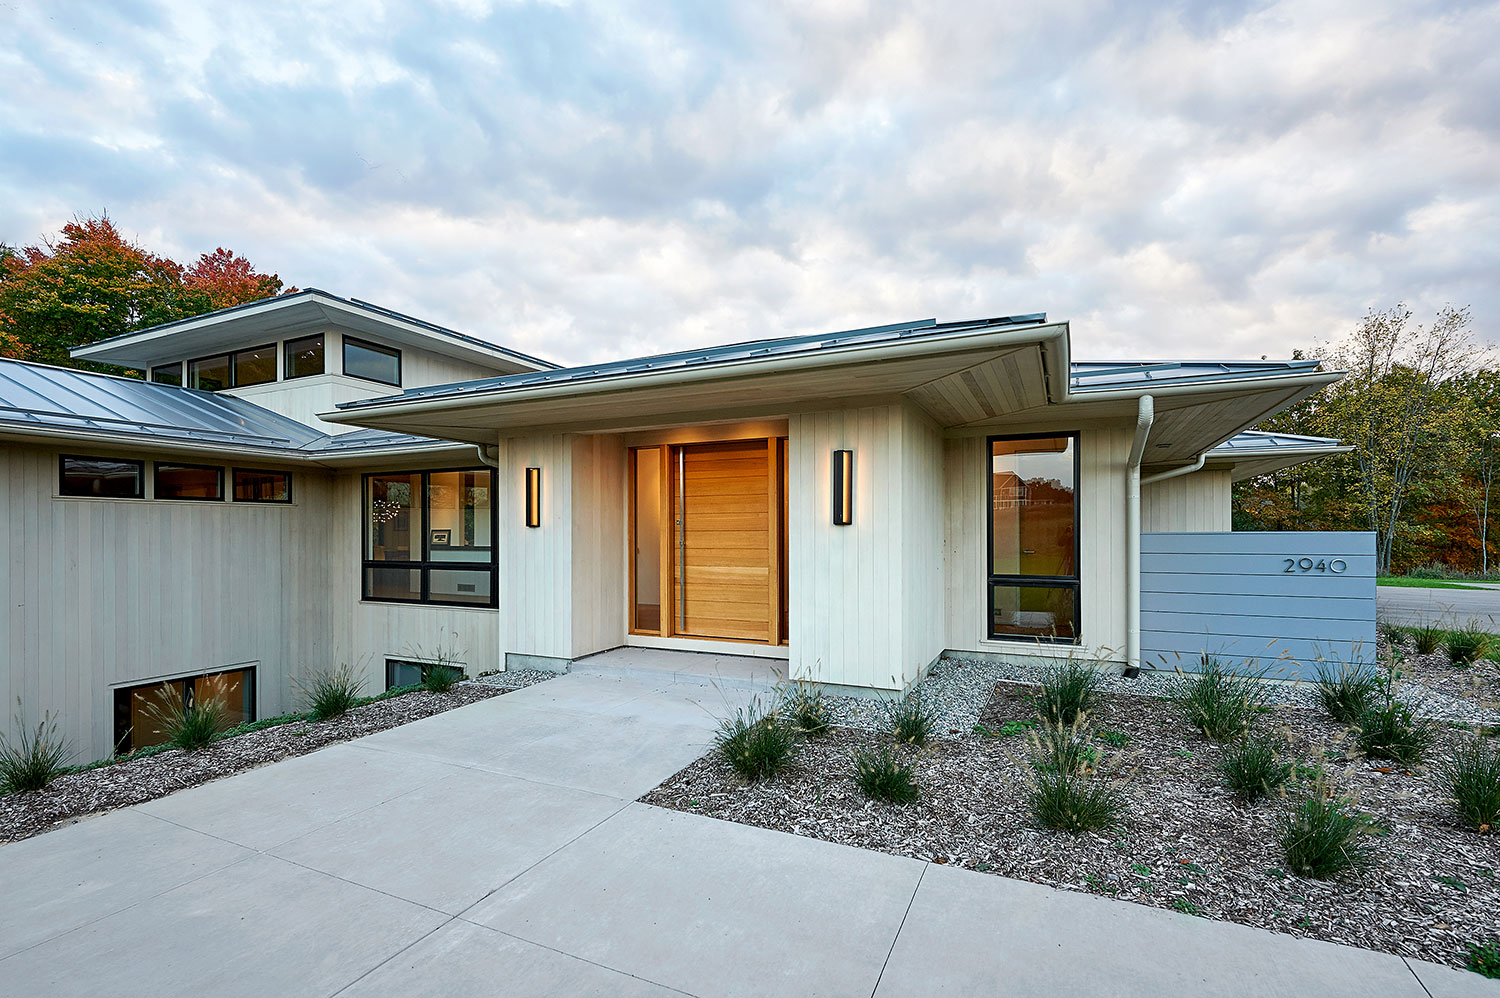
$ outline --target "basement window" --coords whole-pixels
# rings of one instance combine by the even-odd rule
[[[255,720],[255,671],[253,667],[204,674],[114,689],[114,727],[116,752],[121,754],[168,741],[170,736],[167,730],[169,716],[175,710],[184,710],[213,698],[224,705],[228,727]]]

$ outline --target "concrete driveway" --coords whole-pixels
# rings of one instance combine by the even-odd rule
[[[633,800],[710,745],[715,713],[751,694],[683,673],[576,674],[0,848],[0,980],[6,993],[34,995],[655,995],[1333,995],[1432,996],[1494,994],[1500,987],[1464,972],[646,806]]]
[[[1465,626],[1474,619],[1483,630],[1500,631],[1500,586],[1486,585],[1472,590],[1409,587],[1377,586],[1377,613],[1382,618],[1398,624],[1415,625],[1433,623],[1452,628]]]

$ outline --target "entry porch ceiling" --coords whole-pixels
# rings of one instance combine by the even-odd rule
[[[1049,344],[1060,342],[1055,338],[1012,345],[976,344],[971,347],[873,358],[851,354],[846,362],[749,372],[733,368],[676,382],[636,387],[626,383],[598,382],[576,391],[502,393],[465,399],[462,405],[429,408],[403,405],[360,407],[322,416],[335,421],[478,443],[492,443],[498,436],[519,436],[534,432],[585,432],[622,431],[658,426],[780,417],[800,412],[911,401],[942,427],[1047,406],[1049,363],[1066,364],[1065,347],[1054,361],[1043,360]],[[1035,337],[1045,337],[1048,329],[1030,330]]]

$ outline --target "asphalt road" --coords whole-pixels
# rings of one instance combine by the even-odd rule
[[[1412,625],[1438,623],[1451,627],[1466,626],[1472,619],[1485,629],[1493,631],[1500,630],[1500,587],[1469,590],[1377,586],[1377,612],[1381,618],[1395,623]]]

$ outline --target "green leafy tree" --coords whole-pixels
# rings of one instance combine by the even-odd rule
[[[247,260],[221,248],[186,269],[169,258],[157,255],[122,236],[107,215],[77,219],[64,225],[59,239],[19,249],[0,245],[0,354],[66,366],[81,366],[70,359],[69,349],[108,337],[277,294],[282,286],[279,277],[257,273]]]

